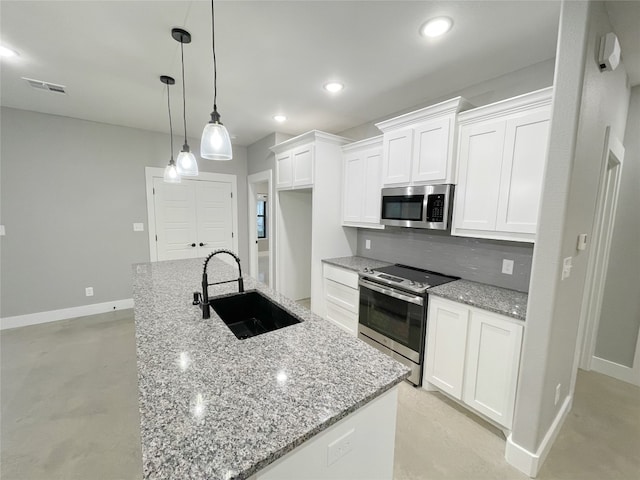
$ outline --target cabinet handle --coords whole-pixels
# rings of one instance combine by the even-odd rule
[[[201,242],[199,244],[200,247],[206,246],[208,244]]]

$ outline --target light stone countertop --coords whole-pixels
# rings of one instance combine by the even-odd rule
[[[363,271],[366,268],[374,269],[392,265],[391,263],[365,257],[355,256],[350,256],[346,257],[340,257],[321,260],[325,263],[333,265],[358,272],[359,273]]]
[[[245,290],[257,289],[301,319],[301,323],[239,341],[212,309],[210,320],[203,320],[200,308],[191,304],[193,292],[200,290],[203,259],[193,259],[133,265],[133,279],[143,471],[144,479],[241,479],[249,477],[312,437],[399,383],[409,375],[407,368],[297,304],[249,278],[245,278]],[[237,278],[237,269],[215,258],[208,265],[209,282]],[[237,292],[237,282],[210,287],[210,297]]]
[[[525,320],[528,296],[529,294],[525,293],[466,280],[459,280],[428,289],[428,294],[448,299],[487,310],[504,315],[520,320]]]

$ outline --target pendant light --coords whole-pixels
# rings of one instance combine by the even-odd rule
[[[177,158],[177,167],[178,173],[182,176],[198,176],[198,166],[195,156],[191,152],[187,140],[186,117],[186,104],[185,85],[184,62],[184,56],[183,45],[191,42],[191,34],[185,30],[178,28],[173,28],[171,32],[173,38],[180,43],[181,47],[182,84],[183,96],[183,111],[184,133],[185,138],[183,147]]]
[[[164,172],[164,182],[169,183],[181,183],[181,178],[177,171],[176,165],[173,158],[173,138],[172,127],[169,86],[175,84],[175,79],[169,76],[164,75],[160,77],[161,82],[167,86],[167,100],[169,121],[170,133],[170,146],[171,150],[169,163]]]
[[[201,141],[201,157],[206,159],[215,160],[222,160],[224,161],[232,159],[232,148],[230,138],[226,128],[220,121],[220,115],[217,110],[217,70],[215,48],[214,4],[211,0],[212,38],[213,67],[214,93],[213,110],[210,121],[204,128]]]

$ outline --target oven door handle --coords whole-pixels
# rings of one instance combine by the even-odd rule
[[[405,301],[414,304],[422,306],[424,305],[424,301],[423,297],[419,296],[413,296],[405,294],[393,289],[387,288],[375,283],[368,281],[364,279],[359,279],[359,285],[374,291],[381,293],[385,295]]]

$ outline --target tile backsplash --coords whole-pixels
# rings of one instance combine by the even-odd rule
[[[500,241],[461,237],[456,237],[437,231],[388,227],[384,230],[358,229],[357,255],[395,263],[409,265],[492,285],[524,292],[528,292],[533,251],[533,245],[525,243]],[[503,259],[514,260],[513,274],[509,275],[501,273]],[[371,249],[365,249],[365,240],[371,240]]]

